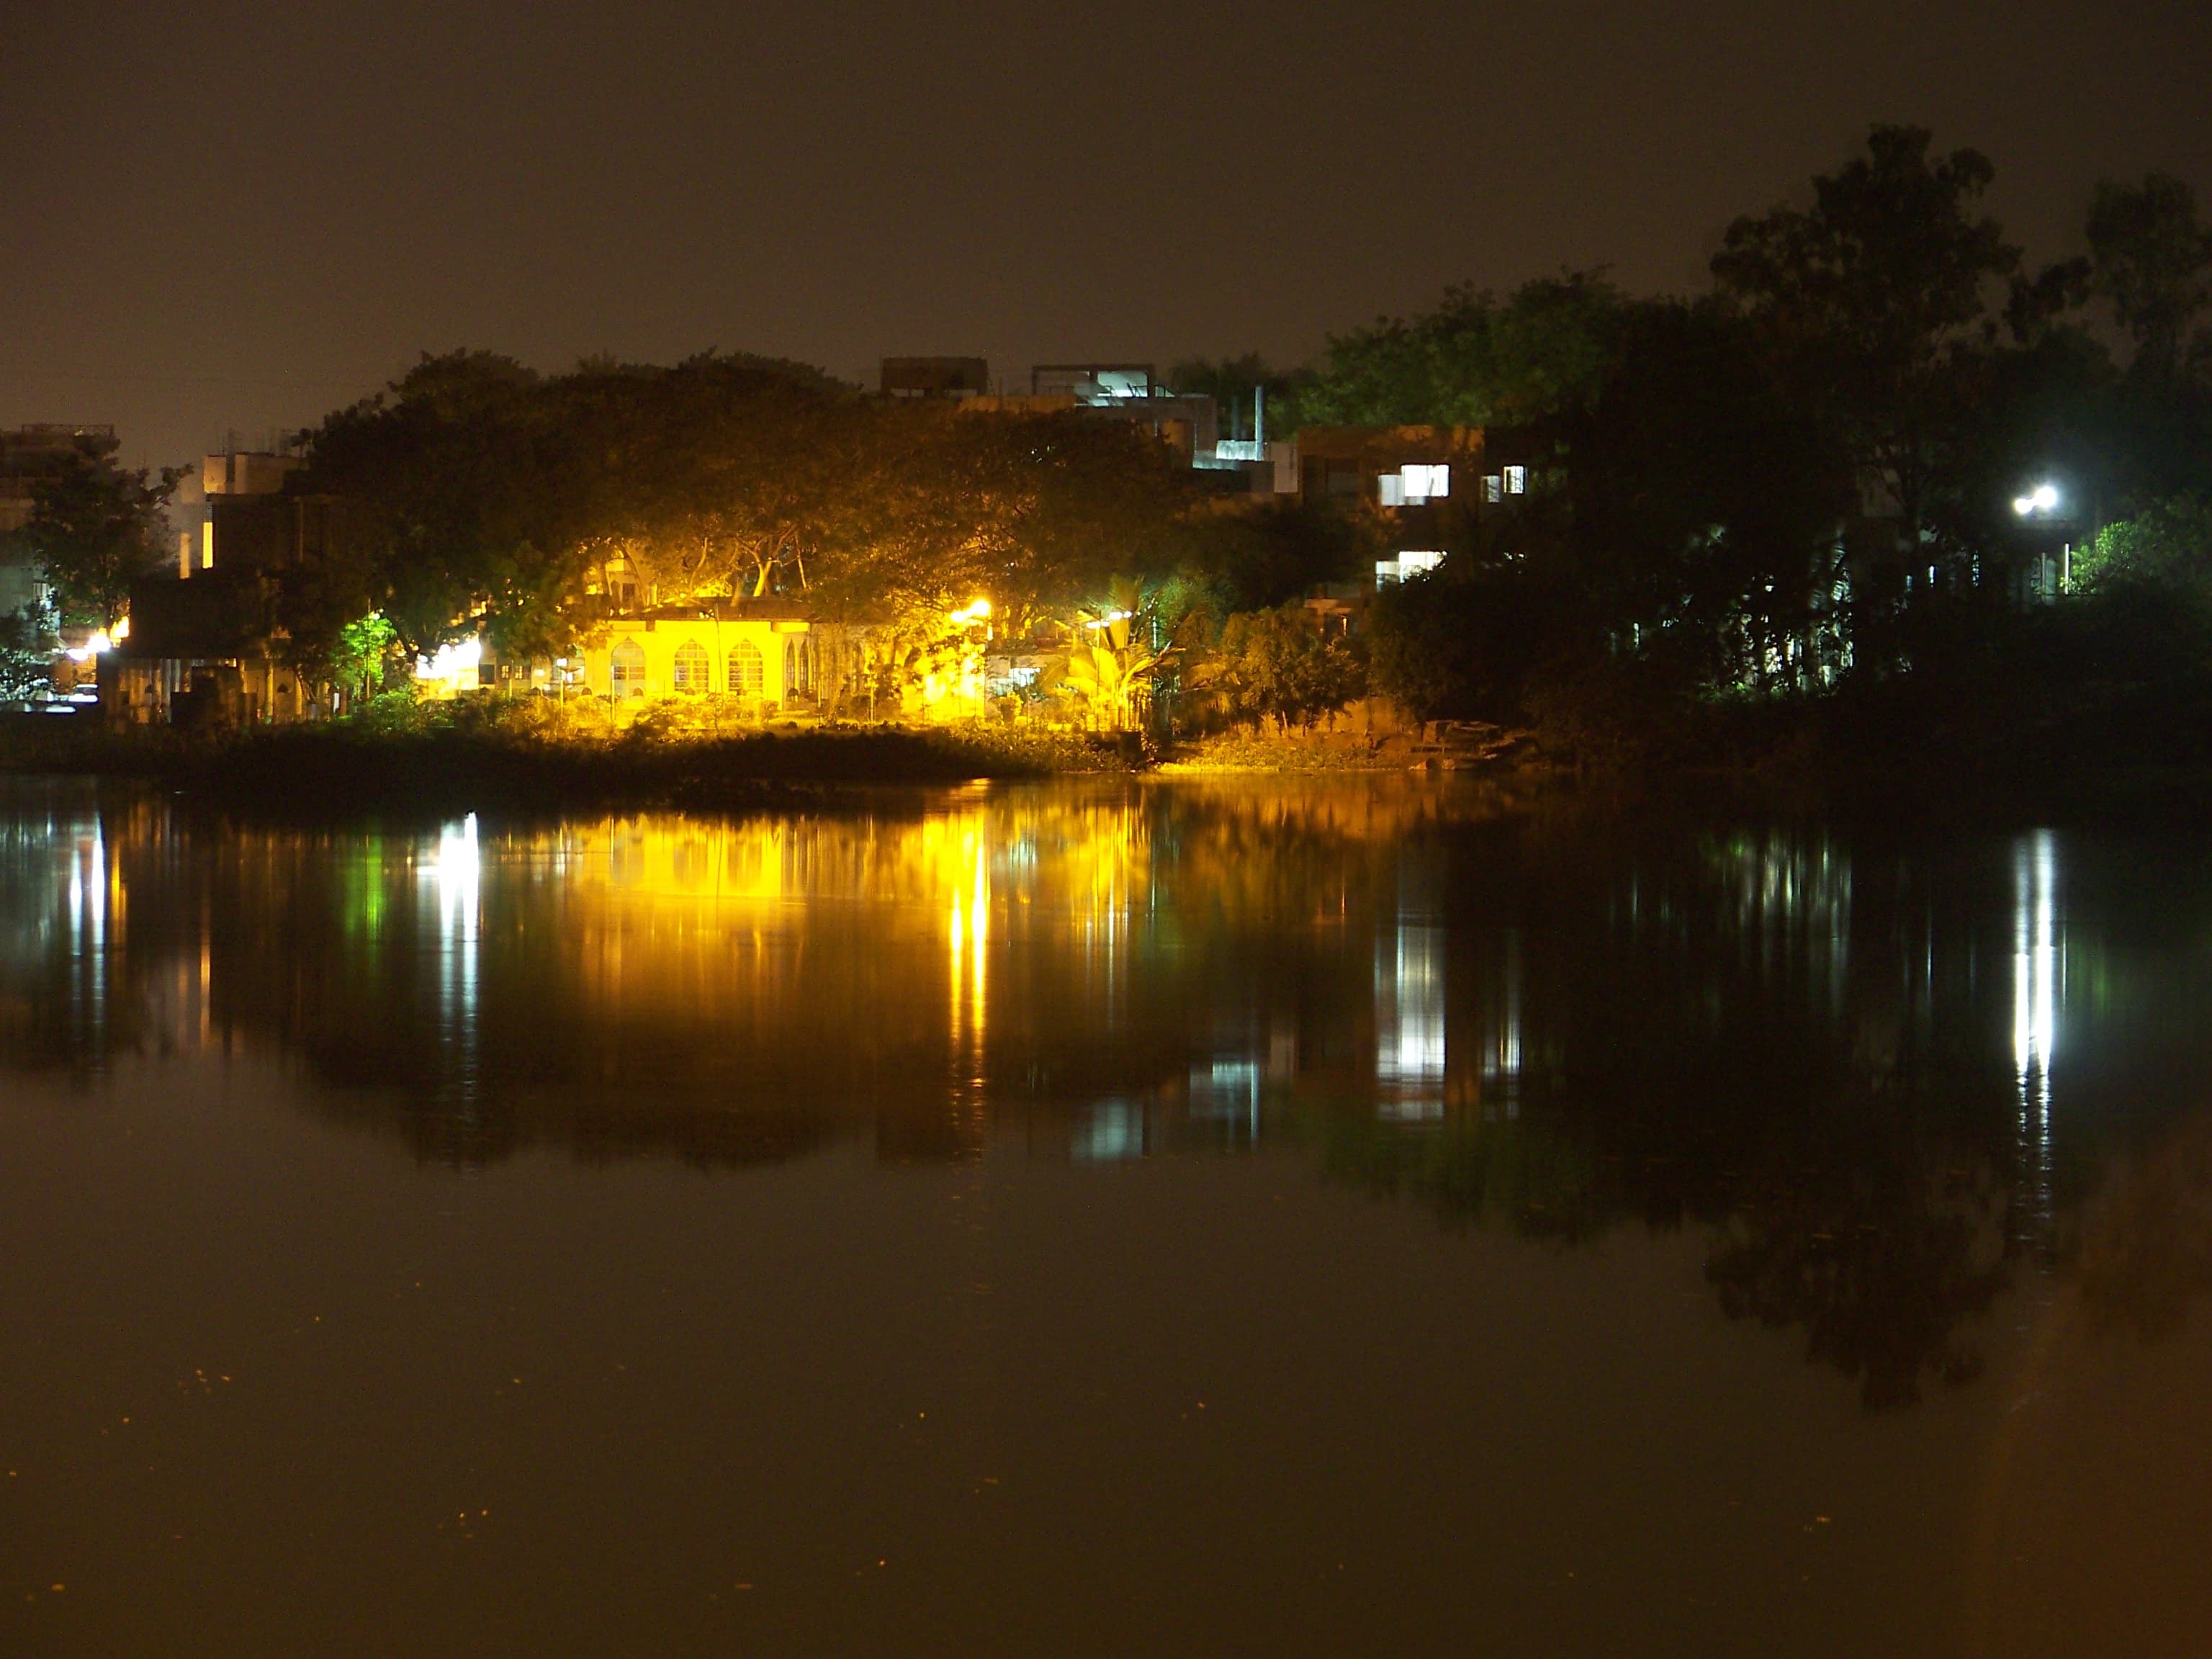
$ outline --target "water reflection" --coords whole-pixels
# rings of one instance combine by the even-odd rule
[[[1459,1224],[1571,1243],[1625,1222],[1705,1231],[1711,1291],[1731,1315],[1790,1330],[1881,1407],[1976,1372],[1975,1322],[2027,1265],[2057,1263],[2107,1146],[2198,1099],[2207,1058],[2185,1011],[2203,989],[2192,933],[2212,911],[2197,850],[2075,846],[2047,833],[1985,845],[1849,849],[1820,833],[1629,835],[1617,823],[1496,817],[1472,799],[1401,779],[1322,787],[1067,785],[905,799],[863,811],[721,820],[628,817],[525,827],[464,820],[429,832],[236,829],[183,818],[165,799],[15,785],[0,816],[0,1060],[100,1073],[113,1056],[264,1048],[305,1060],[324,1109],[404,1138],[420,1157],[468,1164],[547,1142],[597,1158],[646,1152],[732,1166],[854,1139],[890,1161],[975,1158],[1001,1143],[1029,1155],[1105,1165],[1172,1151],[1297,1145],[1340,1181],[1407,1195]]]
[[[438,1013],[436,1026],[441,1056],[441,1072],[465,1113],[472,1107],[477,1091],[478,945],[481,919],[479,890],[481,863],[477,818],[472,813],[459,824],[441,830],[435,852],[423,872],[424,884],[434,890],[438,919],[433,945],[437,958]]]
[[[2014,1051],[2019,1101],[2017,1158],[2024,1192],[2022,1220],[2029,1243],[2047,1246],[2052,1230],[2052,1067],[2055,1058],[2063,958],[2057,940],[2055,895],[2057,858],[2054,836],[2044,830],[2022,840],[2014,848]]]

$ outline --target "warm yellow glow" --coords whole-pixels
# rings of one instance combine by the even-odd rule
[[[992,606],[988,599],[978,598],[964,609],[948,612],[948,620],[956,624],[974,623],[987,620],[992,614]]]
[[[111,632],[111,637],[113,641],[119,642],[128,639],[131,635],[131,619],[127,615],[118,620]]]
[[[987,963],[990,903],[988,822],[981,813],[966,813],[939,822],[924,832],[925,847],[937,878],[949,887],[947,927],[949,952],[950,1043],[980,1078],[987,1015]]]
[[[98,655],[113,649],[113,639],[106,629],[97,629],[88,639],[85,648],[88,655]]]
[[[1359,912],[1360,881],[1328,848],[1395,837],[1434,821],[1433,785],[1395,775],[1348,787],[1284,792],[1238,779],[1180,784],[1195,810],[1163,846],[1156,799],[1115,782],[938,793],[914,817],[830,814],[730,819],[655,813],[570,820],[550,830],[454,823],[414,836],[357,837],[331,900],[345,923],[329,940],[348,967],[343,984],[296,986],[317,1018],[359,1024],[367,1041],[389,1008],[362,993],[394,939],[409,929],[428,947],[423,988],[461,1057],[498,961],[529,953],[531,1018],[581,1052],[618,1052],[624,1067],[594,1080],[647,1110],[675,1104],[672,1079],[702,1083],[684,1097],[714,1101],[734,1088],[830,1087],[848,1100],[853,1079],[885,1058],[879,1084],[893,1094],[950,1090],[963,1112],[988,1096],[995,1072],[1059,1042],[1110,1056],[1151,998],[1167,998],[1206,966],[1184,924],[1200,914],[1238,939],[1261,939],[1286,918],[1376,954],[1373,1081],[1402,1106],[1440,1098],[1445,956],[1416,923],[1374,925]],[[125,868],[159,854],[150,807],[125,848],[88,836],[60,876],[82,960],[104,973],[125,921]],[[246,944],[277,924],[257,910],[252,928],[179,925],[175,1012],[187,1037],[204,1041],[230,951],[234,974],[258,972]],[[285,873],[321,854],[322,842],[288,831],[247,836],[258,877],[243,903],[295,913],[300,884]],[[1483,1079],[1519,1074],[1518,1025],[1454,1033],[1455,1067],[1479,1054]],[[2051,1041],[2031,982],[2031,1047],[2047,1055]],[[133,910],[132,927],[151,938],[175,920]],[[1254,857],[1255,845],[1312,848],[1295,858]],[[856,1005],[870,1011],[870,1030],[856,1042],[849,1020]],[[1499,1017],[1517,1020],[1517,994],[1509,983]]]
[[[483,654],[481,639],[471,638],[440,646],[433,657],[417,656],[415,674],[416,680],[442,682],[453,688],[475,683]]]

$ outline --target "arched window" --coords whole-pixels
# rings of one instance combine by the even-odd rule
[[[678,693],[700,694],[708,691],[712,661],[706,650],[696,641],[687,640],[678,646],[674,654],[672,681],[673,689]]]
[[[757,646],[748,641],[739,641],[731,650],[728,661],[728,690],[731,695],[756,702],[763,696],[764,686],[764,660]]]
[[[646,659],[642,648],[635,640],[624,639],[615,643],[611,654],[611,690],[615,699],[641,698],[646,695]]]
[[[809,649],[810,641],[803,637],[786,639],[784,655],[784,692],[786,699],[811,692],[812,688],[811,662]]]

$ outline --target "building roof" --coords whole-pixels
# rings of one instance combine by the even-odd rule
[[[781,595],[761,598],[659,605],[607,618],[611,623],[709,620],[726,622],[811,621],[817,617],[817,608],[802,599]]]

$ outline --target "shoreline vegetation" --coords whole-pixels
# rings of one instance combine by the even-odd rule
[[[1908,822],[2205,821],[2212,781],[2212,235],[2187,185],[2163,173],[2096,186],[2081,224],[2089,255],[2037,269],[1984,209],[1993,165],[1917,127],[1881,124],[1798,205],[1735,219],[1697,294],[1637,296],[1584,270],[1492,292],[1457,285],[1426,311],[1331,336],[1322,359],[1279,373],[1255,356],[1176,364],[1139,400],[1097,379],[1036,397],[902,398],[783,360],[710,351],[667,366],[594,358],[552,374],[484,349],[434,356],[272,453],[207,457],[198,564],[171,565],[173,472],[121,467],[114,434],[12,434],[31,500],[0,561],[38,575],[30,607],[0,621],[0,701],[96,700],[108,728],[38,718],[0,734],[0,770],[134,775],[222,802],[302,811],[738,807],[841,788],[1085,773],[1452,772],[1498,785],[1498,799],[1624,799],[1659,811]],[[1205,455],[1200,422],[1162,416],[1158,391],[1254,425]]]
[[[1574,797],[1672,816],[1929,824],[2127,823],[2184,830],[2212,824],[2212,757],[2025,724],[2001,742],[1989,728],[1935,730],[1900,736],[1866,706],[1735,708],[1660,742],[1646,734],[1561,732],[1440,722],[1389,730],[1239,731],[1156,745],[1133,735],[974,724],[945,727],[790,723],[726,732],[641,723],[613,735],[518,705],[459,703],[219,736],[109,726],[82,717],[0,716],[0,775],[136,781],[227,811],[310,817],[614,810],[747,811],[823,803],[863,792],[1089,775],[1182,779],[1399,774],[1497,787],[1501,806]]]

